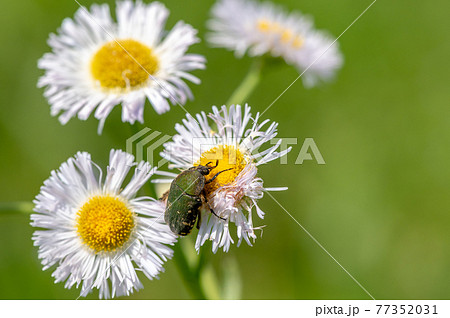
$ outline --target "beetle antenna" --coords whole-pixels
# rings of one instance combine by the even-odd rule
[[[216,163],[214,167],[207,166],[212,163],[212,161],[208,162],[205,166],[211,170],[215,169],[218,165],[219,164],[219,160],[217,159],[216,158]]]
[[[213,181],[214,181],[214,180],[217,176],[223,172],[234,169],[232,168],[228,168],[230,169],[226,169],[219,172],[214,175],[213,178],[212,178],[209,180],[204,183],[207,184]]]

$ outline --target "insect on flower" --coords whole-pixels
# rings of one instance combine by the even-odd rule
[[[169,226],[173,233],[184,236],[190,233],[197,219],[197,228],[200,228],[201,218],[201,214],[199,210],[204,203],[208,204],[207,197],[204,189],[206,184],[214,181],[219,174],[231,169],[224,170],[217,173],[210,179],[206,181],[205,176],[209,175],[212,170],[218,166],[220,160],[217,160],[215,166],[209,166],[209,161],[205,166],[201,165],[192,167],[178,175],[172,182],[168,193],[163,196],[163,200],[167,194],[167,201],[165,213],[165,221]],[[215,213],[210,206],[210,212],[217,217],[224,220]]]
[[[258,204],[258,200],[262,198],[267,191],[284,191],[287,187],[265,187],[262,179],[258,174],[258,167],[282,157],[290,151],[291,147],[280,149],[282,140],[273,140],[277,135],[277,123],[269,120],[261,120],[259,113],[252,115],[250,106],[230,105],[218,108],[213,105],[211,113],[202,112],[194,116],[188,115],[182,124],[176,124],[175,128],[178,132],[170,142],[165,143],[162,157],[172,163],[172,167],[186,170],[192,167],[201,165],[206,166],[212,161],[219,159],[218,166],[210,171],[210,174],[204,176],[207,183],[217,172],[228,170],[218,175],[215,180],[205,185],[205,191],[209,205],[221,219],[212,214],[206,209],[200,209],[201,219],[195,247],[197,252],[208,240],[212,241],[212,249],[214,253],[221,247],[226,253],[234,242],[230,229],[235,225],[237,237],[237,247],[244,241],[251,246],[251,239],[257,239],[252,213],[263,219],[265,214]],[[169,177],[153,181],[163,183],[171,183],[179,175],[174,173],[158,171],[160,175]]]

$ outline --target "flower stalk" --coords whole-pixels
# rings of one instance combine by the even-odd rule
[[[255,58],[253,61],[247,74],[228,100],[226,104],[228,106],[233,104],[237,104],[241,105],[245,103],[259,84],[261,80],[262,71],[264,64],[264,58]]]
[[[17,212],[23,214],[30,214],[33,212],[33,208],[34,206],[32,202],[24,201],[20,201],[18,202],[1,202],[0,205],[0,213],[3,215]]]
[[[205,300],[207,298],[200,283],[200,277],[202,265],[203,265],[202,256],[200,258],[195,269],[189,262],[187,255],[187,247],[184,240],[180,240],[173,246],[174,254],[174,258],[173,258],[187,289],[188,289],[192,297],[195,299]]]

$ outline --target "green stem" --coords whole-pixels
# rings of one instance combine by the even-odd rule
[[[174,245],[174,260],[183,279],[193,298],[198,299],[207,299],[208,295],[212,299],[220,297],[220,292],[215,274],[213,268],[207,265],[207,257],[205,248],[201,249],[196,266],[190,265],[187,256],[189,251],[181,245],[188,243],[188,242],[181,240]],[[246,102],[249,97],[258,85],[261,79],[261,73],[264,62],[263,58],[254,60],[247,74],[227,102],[227,105],[236,104],[242,104]]]
[[[202,270],[207,261],[207,253],[206,248],[200,248],[199,254],[198,257],[198,261],[196,269],[196,274],[199,278],[200,277]]]
[[[188,288],[193,298],[198,299],[203,299],[201,300],[207,299],[205,294],[201,286],[200,281],[200,270],[193,270],[189,263],[187,258],[185,252],[181,246],[181,240],[175,244],[173,249],[174,251],[174,260],[183,279],[187,288]]]
[[[227,105],[235,104],[239,104],[241,105],[246,102],[248,98],[260,82],[261,78],[261,73],[264,63],[263,58],[256,59],[255,58],[247,74],[243,80],[240,84],[235,90],[232,95],[227,101]]]
[[[3,212],[9,212],[9,213],[13,212],[17,212],[25,214],[31,214],[33,211],[34,204],[32,202],[24,201],[22,202],[0,202],[0,212],[3,214],[7,214]]]

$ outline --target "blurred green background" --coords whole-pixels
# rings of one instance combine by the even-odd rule
[[[279,137],[300,138],[290,155],[288,165],[265,165],[259,169],[266,186],[289,186],[288,191],[273,195],[377,299],[450,298],[450,109],[449,68],[450,38],[450,1],[379,0],[339,41],[346,62],[334,83],[307,90],[298,81],[264,116],[279,123]],[[106,165],[110,148],[125,148],[125,140],[130,134],[130,125],[121,123],[119,106],[108,118],[103,135],[96,135],[98,121],[92,118],[85,122],[73,119],[65,127],[49,114],[49,107],[36,83],[43,71],[37,70],[37,61],[49,48],[46,43],[49,32],[55,32],[65,17],[72,17],[78,6],[73,0],[27,0],[23,1],[3,1],[0,25],[1,56],[0,61],[0,201],[31,201],[51,171],[79,150],[89,151],[98,164]],[[242,279],[244,299],[365,299],[369,298],[350,278],[268,195],[259,204],[267,214],[257,225],[267,224],[263,236],[251,248],[244,243],[226,254],[220,251],[209,259],[215,268],[231,257],[237,259]],[[50,271],[43,272],[31,240],[32,231],[28,215],[3,212],[0,219],[0,299],[75,299],[80,291],[64,289],[63,284],[54,284]],[[244,76],[251,62],[248,57],[237,61],[229,51],[208,48],[204,41],[190,50],[207,56],[207,70],[195,72],[203,81],[201,86],[190,85],[197,99],[186,106],[191,113],[210,110],[211,105],[223,104]],[[276,2],[314,16],[316,26],[338,36],[372,1],[328,0],[285,0]],[[265,109],[299,74],[291,67],[283,64],[265,73],[261,84],[249,100],[255,111]],[[131,296],[137,299],[181,299],[190,297],[173,262],[169,261],[159,281],[143,280],[145,289]],[[171,11],[168,27],[181,18],[198,29],[203,39],[212,1],[163,1]],[[150,106],[145,109],[146,126],[168,134],[174,134],[174,124],[185,116],[178,106],[158,117]],[[313,137],[327,164],[322,166],[310,161],[294,166],[303,138]],[[80,0],[83,5],[90,6],[94,1]]]

